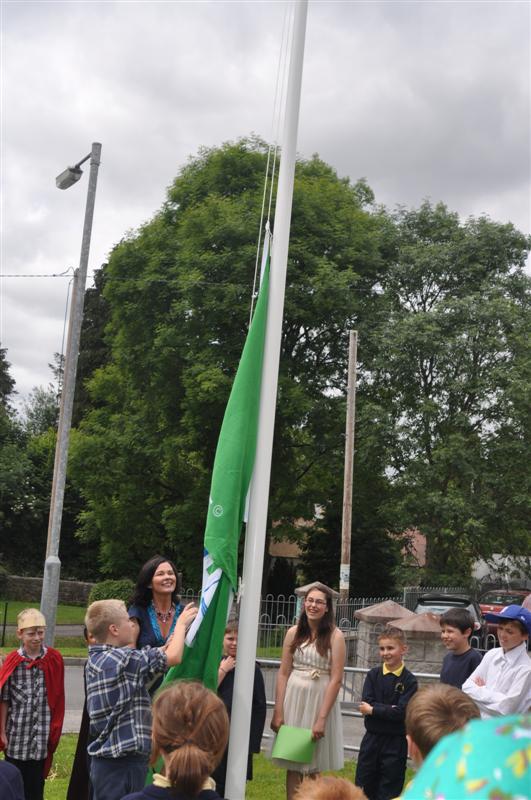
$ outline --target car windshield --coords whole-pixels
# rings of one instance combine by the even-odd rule
[[[494,592],[489,592],[481,598],[481,603],[486,604],[495,604],[505,606],[513,604],[520,605],[524,596],[524,593],[513,594]]]
[[[461,608],[465,607],[473,616],[474,620],[478,621],[478,616],[473,605],[470,604],[466,606],[435,601],[428,603],[418,603],[415,609],[415,613],[420,614],[429,612],[441,615],[452,608]]]

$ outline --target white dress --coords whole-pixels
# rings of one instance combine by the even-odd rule
[[[292,726],[311,729],[314,724],[330,679],[330,650],[326,658],[319,654],[314,643],[309,641],[296,650],[293,657],[293,667],[287,683],[283,709],[284,723]],[[343,742],[343,732],[339,698],[337,698],[327,718],[324,737],[317,741],[312,762],[307,765],[276,758],[271,759],[275,765],[288,769],[304,773],[320,772],[326,770],[340,770],[344,765]]]

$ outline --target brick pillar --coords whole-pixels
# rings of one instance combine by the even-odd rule
[[[444,656],[448,652],[441,640],[440,616],[430,612],[420,614],[414,614],[412,618],[397,620],[394,624],[404,632],[408,643],[408,651],[405,657],[405,661],[409,670],[414,672],[439,674]],[[429,682],[420,680],[419,685]]]
[[[389,600],[375,605],[366,607],[355,612],[355,617],[359,620],[356,667],[368,669],[378,665],[380,661],[378,646],[378,637],[389,623],[395,625],[397,621],[406,620],[418,616],[394,601]],[[365,674],[355,675],[354,688],[356,697],[360,698]]]

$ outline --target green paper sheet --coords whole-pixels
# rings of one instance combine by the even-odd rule
[[[272,757],[300,763],[311,763],[313,756],[316,742],[312,740],[312,732],[310,729],[300,728],[286,725],[282,725],[279,729],[272,753]]]

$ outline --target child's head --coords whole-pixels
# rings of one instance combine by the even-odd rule
[[[389,669],[394,670],[402,664],[404,654],[407,650],[407,645],[404,632],[398,628],[389,626],[378,636],[378,643],[380,656],[385,665]]]
[[[440,627],[447,626],[456,629],[470,637],[474,631],[475,623],[473,616],[466,608],[451,608],[440,616]]]
[[[494,622],[498,624],[497,634],[500,644],[505,651],[510,650],[526,641],[531,634],[531,611],[521,606],[513,604],[504,608],[498,613],[490,613],[485,614],[485,619],[490,622]]]
[[[496,798],[529,798],[529,768],[526,751],[529,741],[529,715],[523,714],[510,716],[471,720],[465,727],[442,738],[429,754],[414,779],[403,794],[404,800],[423,800],[428,797],[439,797],[454,800],[466,798],[477,800],[492,800]]]
[[[405,720],[406,730],[411,758],[417,765],[421,763],[439,740],[444,736],[463,727],[469,720],[480,716],[479,709],[470,697],[455,687],[445,684],[438,683],[426,686],[417,691],[408,703]]]
[[[526,626],[518,620],[506,620],[498,624],[497,634],[499,642],[504,651],[508,651],[518,646],[527,640],[529,635]]]
[[[172,787],[187,796],[194,797],[200,790],[205,780],[218,764],[227,745],[229,729],[228,717],[224,703],[215,694],[198,683],[176,682],[158,694],[153,705],[153,715],[152,738],[153,746],[151,763],[155,764],[161,755],[165,763],[165,773]]]
[[[44,616],[38,609],[28,608],[20,612],[17,616],[17,636],[26,654],[30,656],[35,656],[41,653],[46,627],[46,621]]]
[[[89,640],[99,644],[105,643],[120,647],[124,647],[131,644],[134,634],[124,601],[113,599],[92,602],[88,608],[85,617],[85,624]]]
[[[450,650],[459,654],[469,650],[469,640],[474,630],[474,620],[471,613],[466,608],[452,608],[440,616],[441,635],[442,643]]]
[[[356,786],[350,781],[343,778],[339,778],[330,776],[321,776],[316,779],[305,779],[299,786],[295,794],[296,800],[367,800],[367,797],[361,788]]]
[[[236,658],[238,639],[238,622],[236,619],[232,619],[227,622],[223,642],[223,655]]]

